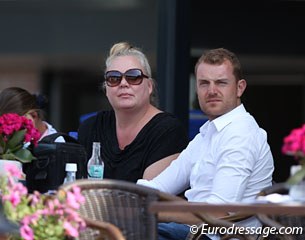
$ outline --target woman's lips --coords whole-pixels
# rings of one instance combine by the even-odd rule
[[[133,96],[131,94],[127,93],[122,93],[117,96],[119,97],[128,97]]]

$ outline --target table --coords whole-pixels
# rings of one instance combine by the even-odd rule
[[[210,213],[235,212],[241,212],[247,214],[258,214],[258,213],[274,215],[282,215],[286,214],[290,215],[299,216],[305,215],[305,204],[295,203],[284,204],[266,203],[261,203],[245,204],[241,203],[235,204],[212,204],[202,203],[186,202],[182,201],[180,202],[154,202],[150,205],[149,210],[154,213],[161,212],[190,212],[195,213],[199,212]]]
[[[181,212],[202,213],[207,214],[212,213],[235,212],[246,214],[257,215],[259,219],[263,222],[265,226],[270,226],[275,227],[278,229],[283,226],[268,218],[267,215],[273,215],[277,216],[282,215],[287,215],[295,217],[296,216],[305,216],[305,204],[295,203],[278,204],[272,203],[256,203],[248,204],[244,203],[230,204],[216,204],[198,203],[182,201],[178,202],[152,202],[148,210],[154,213],[163,212]],[[304,230],[301,235],[295,235],[296,238],[293,238],[289,235],[281,235],[280,237],[281,239],[303,239],[304,235]],[[249,237],[244,237],[244,239],[252,239]],[[211,218],[208,219],[211,221]],[[304,228],[302,223],[302,227]]]

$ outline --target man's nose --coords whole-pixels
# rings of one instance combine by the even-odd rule
[[[216,88],[215,84],[211,83],[209,86],[208,91],[209,94],[215,94],[217,89]]]

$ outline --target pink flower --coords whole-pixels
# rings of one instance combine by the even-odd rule
[[[15,207],[21,202],[21,198],[19,193],[17,192],[12,192],[7,195],[3,195],[3,200],[5,200],[9,201],[12,205],[14,207]]]
[[[77,209],[81,206],[80,205],[75,195],[71,192],[67,192],[67,204],[71,207],[75,209]]]
[[[292,130],[289,135],[285,137],[283,141],[284,143],[282,147],[282,153],[287,155],[291,155],[295,156],[296,159],[300,159],[305,157],[305,123],[301,128],[297,128]]]
[[[33,158],[32,154],[26,149],[30,144],[36,145],[40,137],[40,133],[34,126],[32,121],[23,116],[19,116],[18,114],[12,113],[8,113],[0,116],[0,147],[1,145],[0,152],[0,158],[5,159],[18,160],[23,162],[27,162],[32,160]],[[23,158],[19,157],[23,155]],[[26,145],[24,144],[29,143]]]
[[[63,224],[65,230],[68,235],[72,237],[78,237],[79,235],[79,234],[76,228],[69,222],[65,221]]]
[[[85,197],[81,194],[81,190],[80,187],[76,186],[73,186],[72,189],[72,191],[75,197],[78,201],[78,202],[82,204],[85,203]]]
[[[12,191],[19,194],[21,196],[26,195],[28,192],[26,187],[21,183],[17,182],[12,188]]]
[[[74,188],[65,194],[56,198],[41,194],[36,192],[29,194],[27,188],[13,180],[13,175],[18,174],[18,172],[13,168],[9,168],[8,174],[0,177],[1,184],[0,185],[0,190],[5,213],[9,219],[21,225],[20,232],[22,239],[30,240],[39,239],[64,239],[68,237],[79,237],[79,232],[84,229],[86,225],[84,221],[80,216],[77,210],[80,206],[80,203],[84,202],[85,198],[82,196],[79,188]],[[59,229],[54,237],[54,232],[50,232],[51,236],[48,231],[45,231],[46,227]]]
[[[74,186],[71,192],[67,192],[67,205],[74,209],[79,209],[80,205],[81,204],[85,202],[85,199],[81,193],[80,188],[76,186]]]
[[[12,176],[18,178],[20,178],[22,175],[21,171],[15,166],[17,165],[10,164],[6,164],[5,166],[5,170]]]
[[[31,215],[25,216],[21,221],[22,224],[25,225],[36,224],[39,218],[39,215],[37,214],[33,214]]]
[[[32,228],[27,225],[23,225],[22,227],[21,225],[20,231],[21,237],[26,240],[33,240],[34,238],[34,234]]]
[[[40,193],[38,191],[34,191],[33,194],[32,193],[29,197],[29,199],[32,205],[34,205],[38,203],[40,199]]]
[[[65,211],[66,215],[67,213],[67,218],[70,220],[78,221],[82,218],[80,218],[78,213],[74,210],[69,208],[66,208]]]

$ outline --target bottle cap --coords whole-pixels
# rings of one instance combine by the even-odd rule
[[[77,170],[77,164],[75,163],[66,163],[65,167],[65,171],[69,171],[76,172]]]

